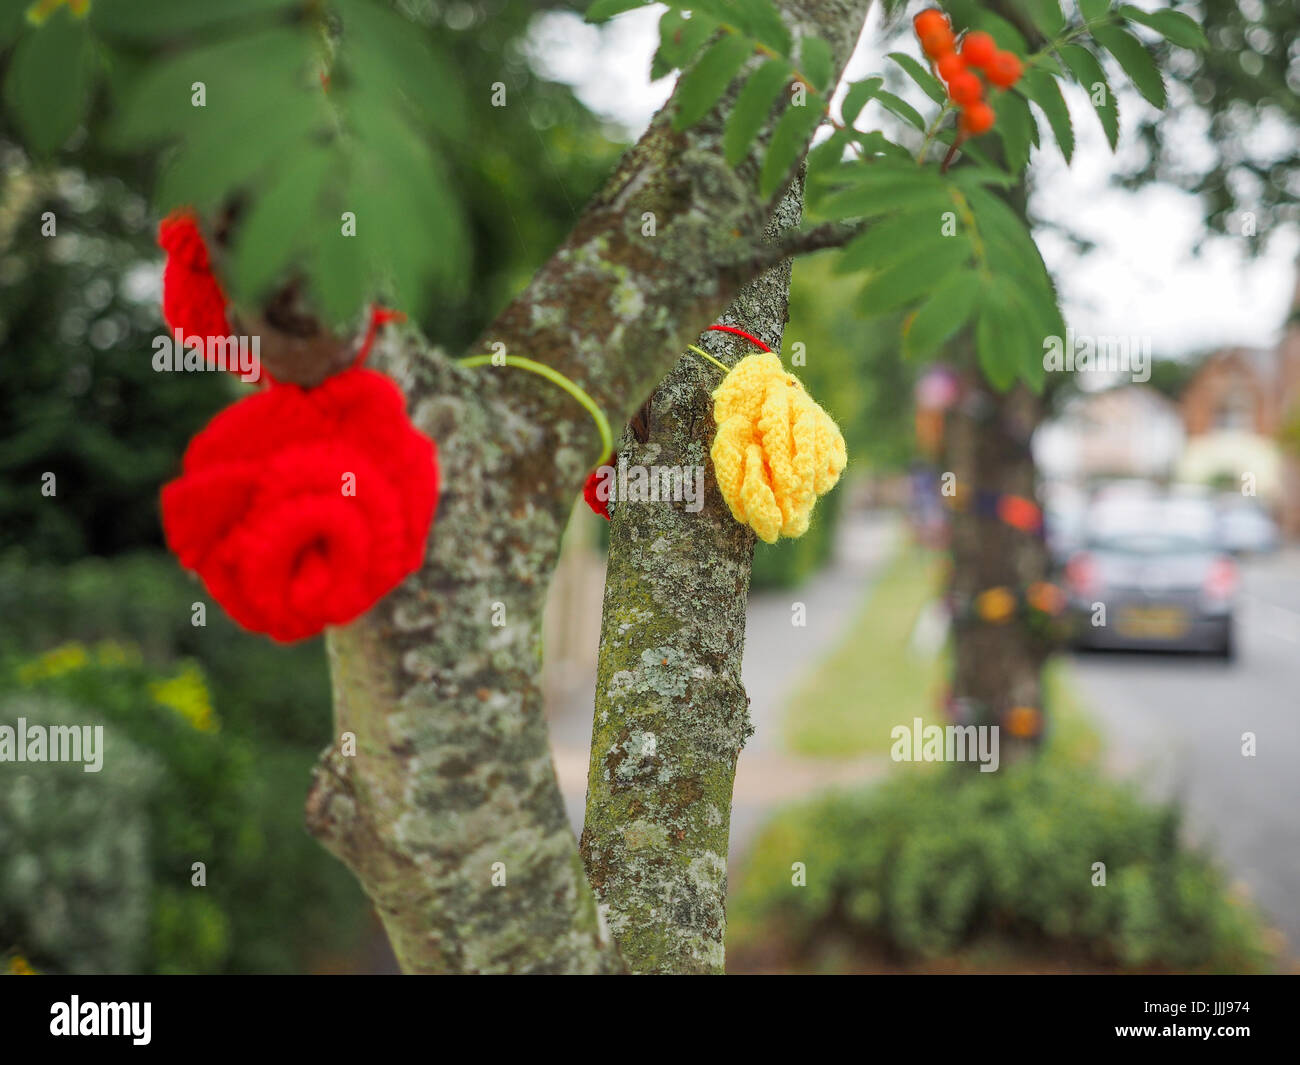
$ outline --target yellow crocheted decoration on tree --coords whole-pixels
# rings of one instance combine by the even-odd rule
[[[710,452],[720,490],[737,522],[750,525],[761,540],[772,544],[781,536],[797,538],[807,531],[816,499],[834,487],[847,461],[845,441],[836,423],[805,391],[800,381],[782,367],[779,357],[772,352],[746,356],[730,371],[713,394],[715,419],[718,429]]]

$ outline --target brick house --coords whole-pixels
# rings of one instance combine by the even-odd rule
[[[1245,431],[1276,440],[1285,425],[1300,417],[1300,282],[1281,341],[1275,349],[1226,348],[1211,354],[1202,361],[1179,398],[1179,409],[1187,439],[1219,431]],[[1278,517],[1285,535],[1300,538],[1300,454],[1283,449],[1282,491]]]

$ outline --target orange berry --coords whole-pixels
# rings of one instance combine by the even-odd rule
[[[955,38],[950,28],[941,27],[921,36],[920,41],[924,52],[932,59],[938,59],[954,50]]]
[[[1017,56],[1007,51],[999,51],[994,56],[987,68],[987,76],[993,84],[1003,88],[1007,88],[1013,85],[1021,76],[1023,68],[1021,62]]]
[[[961,51],[961,56],[968,65],[976,68],[983,69],[987,68],[997,52],[996,43],[990,34],[980,31],[971,31],[964,36]]]
[[[995,114],[992,108],[988,104],[981,101],[973,104],[963,110],[959,122],[960,128],[970,136],[979,136],[991,129],[995,120]]]
[[[968,107],[979,102],[983,95],[983,87],[979,78],[973,73],[966,71],[953,78],[949,84],[949,95],[954,102],[963,107]]]
[[[966,65],[962,58],[955,52],[949,52],[938,59],[937,66],[938,75],[947,83],[951,81],[966,70]]]
[[[948,19],[942,12],[936,9],[928,9],[919,13],[913,20],[914,29],[919,39],[937,30],[950,30],[950,25]]]

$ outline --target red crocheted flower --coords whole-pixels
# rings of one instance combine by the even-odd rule
[[[353,620],[421,565],[438,498],[439,476],[435,444],[410,424],[401,392],[386,376],[360,368],[338,373],[312,389],[277,383],[220,411],[191,442],[184,456],[182,476],[163,487],[161,499],[164,536],[184,567],[196,571],[214,597],[240,625],[287,643]]]
[[[172,330],[179,329],[187,336],[226,338],[231,332],[225,313],[227,300],[211,269],[208,250],[193,214],[185,210],[178,210],[169,215],[159,226],[158,243],[168,254],[163,276],[163,316]]]
[[[604,517],[607,521],[611,520],[608,496],[603,500],[599,498],[598,487],[602,479],[601,474],[602,469],[613,465],[615,456],[611,454],[588,477],[583,490],[584,499],[591,510],[596,514]]]

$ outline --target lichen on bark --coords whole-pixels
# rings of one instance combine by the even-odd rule
[[[679,502],[628,501],[614,504],[604,602],[582,854],[605,919],[631,969],[638,972],[719,973],[724,969],[725,912],[731,802],[737,756],[752,730],[741,674],[747,596],[754,546],[753,531],[735,521],[717,488],[708,454],[714,432],[711,396],[721,372],[692,353],[685,356],[652,395],[644,411],[645,439],[626,433],[619,459],[630,466],[668,466],[704,470],[703,507],[695,513]],[[787,315],[790,264],[784,261],[747,285],[720,320],[750,331],[778,352]],[[729,365],[755,349],[747,340],[709,331],[698,342]],[[802,186],[797,182],[782,202],[769,227],[768,237],[799,223]]]

